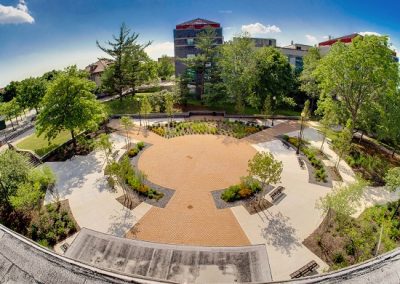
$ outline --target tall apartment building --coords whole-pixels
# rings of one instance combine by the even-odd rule
[[[216,36],[214,40],[215,45],[219,45],[223,44],[223,33],[221,25],[219,23],[199,18],[176,25],[174,32],[174,42],[175,64],[175,73],[177,77],[184,72],[187,66],[181,62],[178,58],[189,58],[195,56],[199,52],[195,46],[196,42],[196,38],[199,33],[203,31],[207,28],[212,28],[215,30]]]

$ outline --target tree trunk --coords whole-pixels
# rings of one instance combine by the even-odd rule
[[[391,154],[392,158],[394,158],[396,150],[394,149],[396,148],[393,148],[392,155]]]
[[[361,133],[359,140],[359,143],[361,143],[364,133],[362,130]]]
[[[399,201],[398,199],[396,208],[391,218],[391,220],[393,220],[397,213],[399,208],[400,208],[400,199]]]
[[[323,139],[320,149],[321,153],[323,150],[323,146],[325,142],[326,138],[325,134],[323,137]]]
[[[74,130],[70,130],[72,140],[73,144],[74,151],[75,149],[76,151],[77,146],[76,139],[75,135]]]

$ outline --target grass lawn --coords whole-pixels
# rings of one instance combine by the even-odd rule
[[[131,114],[138,113],[139,109],[139,104],[136,100],[137,97],[140,97],[147,94],[145,93],[138,93],[134,96],[136,97],[131,96],[127,96],[122,98],[122,101],[118,98],[111,101],[104,102],[106,109],[110,115],[117,114]]]
[[[27,137],[23,140],[19,142],[16,146],[21,149],[30,150],[34,152],[39,156],[43,156],[52,150],[70,139],[71,139],[71,136],[69,132],[65,131],[63,131],[54,139],[49,143],[47,139],[44,135],[38,137],[35,133]]]

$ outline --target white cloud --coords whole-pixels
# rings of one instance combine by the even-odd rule
[[[312,35],[306,34],[305,37],[306,37],[308,42],[311,44],[317,44],[318,42],[318,41],[317,37],[316,37]]]
[[[10,6],[5,6],[0,4],[0,24],[9,24],[30,23],[34,23],[34,19],[29,13],[28,7],[27,6],[24,0],[20,0],[16,7]]]
[[[325,39],[329,39],[330,36],[326,35],[321,38]]]
[[[245,25],[242,25],[241,29],[243,32],[247,32],[253,35],[254,34],[262,34],[273,33],[277,33],[281,32],[280,28],[275,25],[268,25],[266,26],[262,24],[257,22],[257,23]]]
[[[233,11],[231,10],[220,10],[219,13],[226,14],[232,14]]]
[[[145,50],[152,59],[156,60],[163,55],[174,56],[174,46],[173,42],[170,42],[166,41],[168,42],[154,43],[152,44],[145,49]]]
[[[366,31],[364,32],[359,32],[357,33],[363,36],[370,35],[382,36],[381,35],[381,34],[376,32]]]

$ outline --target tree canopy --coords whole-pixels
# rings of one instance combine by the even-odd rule
[[[282,162],[275,159],[271,153],[264,152],[260,153],[259,151],[248,163],[248,169],[249,175],[259,178],[261,180],[263,187],[264,185],[275,184],[280,182],[282,170],[283,170],[283,166]]]
[[[386,98],[388,94],[393,94],[398,87],[399,75],[398,63],[393,60],[393,53],[389,47],[388,38],[383,36],[358,36],[350,44],[346,44],[339,42],[335,43],[327,55],[319,61],[319,63],[315,70],[315,75],[320,83],[319,86],[323,94],[334,98],[333,102],[339,106],[341,116],[340,118],[342,123],[346,122],[350,117],[355,128],[360,127],[362,114],[368,111],[372,108],[376,108],[379,103]]]
[[[66,130],[70,132],[75,146],[76,146],[76,133],[81,131],[97,129],[98,125],[105,117],[104,105],[97,101],[95,96],[92,92],[95,87],[95,83],[88,80],[86,73],[78,70],[75,65],[67,68],[56,77],[49,85],[46,93],[43,99],[42,110],[37,117],[36,128],[39,135],[44,134],[50,140],[55,138],[61,131]]]
[[[152,43],[150,42],[143,44],[139,44],[138,41],[139,34],[133,32],[123,23],[120,28],[119,34],[113,36],[113,41],[107,41],[106,46],[102,46],[97,40],[97,46],[103,51],[113,58],[113,63],[107,68],[102,77],[102,85],[105,91],[113,95],[117,95],[122,99],[123,92],[129,89],[135,94],[135,89],[143,76],[141,72],[143,66],[143,62],[149,60],[144,50],[144,49]]]
[[[38,112],[40,104],[46,92],[46,81],[40,77],[36,78],[30,78],[22,80],[18,86],[17,91],[17,96],[16,98],[19,105],[24,108],[34,109]]]

